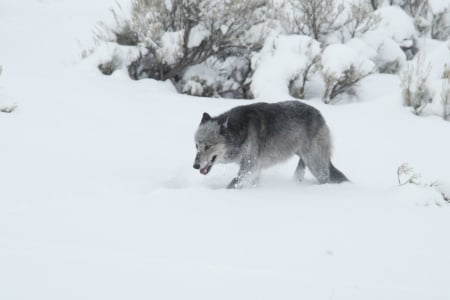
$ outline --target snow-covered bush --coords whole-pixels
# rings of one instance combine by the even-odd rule
[[[123,60],[123,56],[118,53],[120,53],[119,49],[121,48],[119,47],[114,47],[113,53],[112,54],[109,60],[99,63],[98,66],[99,70],[105,75],[111,75],[115,70],[120,69],[123,64],[124,64]]]
[[[401,48],[405,52],[407,59],[412,59],[419,50],[417,44],[418,33],[414,23],[414,19],[398,6],[386,6],[378,9],[376,13],[380,16],[380,21],[375,31],[379,36],[388,37],[395,41]]]
[[[418,185],[421,184],[420,180],[421,176],[419,173],[415,172],[413,167],[406,163],[401,164],[397,169],[397,177],[398,185],[401,186],[408,184],[414,184]]]
[[[289,91],[290,95],[297,98],[304,99],[305,95],[306,84],[317,71],[320,60],[320,46],[318,42],[312,39],[307,40],[305,36],[304,46],[299,48],[299,55],[301,55],[303,59],[303,63],[297,74],[290,80],[289,85]]]
[[[443,40],[447,40],[450,36],[450,2],[447,0],[392,0],[391,3],[397,5],[413,18],[417,29],[422,35],[425,35],[434,39]]]
[[[315,70],[315,66],[319,59],[321,51],[320,44],[309,36],[299,35],[279,35],[268,38],[262,50],[253,57],[253,69],[255,70],[251,86],[253,93],[256,97],[278,97],[282,95],[288,96],[290,91],[293,97],[304,98],[305,84]]]
[[[423,54],[419,53],[416,59],[412,62],[408,62],[405,68],[400,75],[402,90],[403,104],[408,107],[412,107],[415,114],[419,115],[423,110],[431,101],[432,97],[428,81],[428,77],[431,71],[431,65],[427,62],[425,57]]]
[[[188,67],[200,64],[212,56],[223,57],[247,55],[254,47],[258,47],[257,43],[247,38],[247,33],[255,26],[265,21],[263,17],[266,7],[266,2],[262,0],[251,0],[247,1],[233,0],[224,1],[212,0],[134,0],[131,5],[131,17],[119,17],[119,13],[115,13],[117,26],[104,35],[108,40],[113,35],[113,41],[119,44],[144,47],[147,51],[129,65],[129,75],[136,80],[145,77],[161,80],[170,79],[176,81],[180,80],[184,72]],[[115,67],[113,63],[103,67],[108,72]]]
[[[218,59],[215,57],[211,57],[203,63],[189,67],[183,75],[182,79],[176,84],[177,88],[180,92],[196,96],[213,97],[219,97],[239,99],[248,99],[253,97],[250,90],[251,74],[252,74],[251,61],[244,57],[229,57],[223,60]]]
[[[381,34],[375,31],[369,31],[360,38],[354,38],[348,41],[346,44],[355,50],[358,55],[368,58],[375,63],[376,71],[380,73],[397,74],[406,61],[406,56],[398,44],[389,37]]]
[[[206,97],[218,97],[218,90],[222,89],[221,83],[211,79],[210,75],[213,75],[212,79],[218,75],[212,72],[216,70],[209,70],[204,67],[206,66],[198,65],[190,68],[191,73],[194,70],[201,74],[198,75],[190,74],[189,70],[183,80],[179,84],[179,88],[182,93],[188,94],[193,96]],[[195,70],[200,69],[202,70]]]
[[[397,177],[398,185],[401,186],[412,184],[424,188],[430,188],[439,193],[444,201],[446,201],[441,204],[447,204],[450,203],[450,185],[449,187],[446,181],[433,180],[435,181],[428,182],[423,179],[420,173],[419,173],[412,167],[408,163],[404,163],[397,168]],[[438,203],[436,204],[440,204],[442,203]]]
[[[95,49],[88,51],[84,51],[83,55],[83,59],[94,65],[105,75],[110,75],[115,71],[121,69],[126,69],[135,76],[144,76],[140,73],[141,69],[133,69],[134,64],[133,63],[142,59],[148,51],[146,48],[139,46],[126,46],[111,42],[102,42]]]
[[[363,37],[364,40],[371,48],[376,50],[376,55],[370,59],[376,64],[378,72],[383,73],[389,73],[391,74],[398,73],[400,69],[406,61],[406,55],[401,48],[399,44],[395,42],[392,38],[379,34],[375,31],[367,32]]]
[[[337,100],[336,97],[343,94],[354,95],[356,86],[360,80],[371,74],[375,71],[375,66],[373,62],[366,58],[361,56],[352,48],[346,45],[340,44],[334,44],[325,48],[322,54],[320,65],[321,74],[325,83],[325,91],[323,96],[323,100],[326,104]]]
[[[419,37],[419,33],[428,30],[432,36],[433,25],[429,16],[443,13],[442,20],[448,20],[448,0],[323,0],[283,0],[270,2],[266,0],[132,0],[129,14],[122,9],[114,11],[115,27],[103,26],[97,33],[97,39],[104,40],[91,57],[96,57],[97,66],[105,74],[111,74],[118,69],[126,69],[132,79],[150,78],[160,80],[171,80],[179,92],[197,96],[239,98],[292,96],[303,98],[322,93],[324,102],[328,103],[339,100],[338,96],[344,94],[353,95],[357,84],[361,79],[374,72],[395,74],[401,71],[405,104],[414,107],[415,113],[420,113],[428,98],[442,97],[444,90],[421,82],[419,73],[427,70],[418,70],[405,62],[414,59],[418,50],[429,47]],[[447,25],[438,27],[441,33]],[[420,28],[419,16],[424,21]]]

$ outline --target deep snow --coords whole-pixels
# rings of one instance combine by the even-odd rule
[[[352,180],[351,184],[317,185],[310,174],[302,185],[293,181],[294,160],[264,172],[260,187],[234,191],[222,189],[237,171],[236,166],[216,166],[206,178],[192,168],[195,151],[193,135],[203,110],[215,114],[247,101],[196,98],[177,94],[170,84],[149,80],[131,81],[125,73],[117,72],[110,77],[101,75],[90,62],[79,60],[81,50],[88,47],[95,22],[109,17],[107,0],[86,1],[64,0],[2,0],[0,4],[0,63],[4,68],[0,80],[0,95],[18,103],[18,109],[11,114],[0,113],[0,299],[356,299],[450,299],[450,243],[448,236],[450,209],[434,189],[414,186],[397,187],[396,168],[407,161],[429,181],[449,178],[450,124],[437,117],[417,117],[401,106],[399,83],[394,75],[375,75],[367,77],[359,87],[362,102],[328,106],[317,100],[308,101],[322,111],[333,133],[335,148],[334,163]],[[271,97],[266,101],[285,100],[281,98]]]

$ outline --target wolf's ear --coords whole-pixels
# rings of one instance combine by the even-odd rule
[[[210,115],[208,113],[204,112],[201,120],[201,124],[205,123],[205,122],[210,120],[212,119]]]
[[[224,135],[223,134],[228,130],[228,123],[229,119],[227,116],[227,119],[221,124],[220,125],[220,134]]]

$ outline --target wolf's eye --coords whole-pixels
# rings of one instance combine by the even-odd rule
[[[198,144],[195,145],[196,149],[198,149]]]
[[[209,150],[211,147],[211,145],[205,145],[205,151]]]

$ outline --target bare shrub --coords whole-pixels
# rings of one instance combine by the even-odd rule
[[[326,104],[331,103],[339,94],[355,95],[355,88],[360,81],[364,78],[373,73],[371,72],[361,72],[356,65],[352,65],[347,69],[339,76],[334,73],[323,73],[323,78],[326,86],[325,91],[323,96],[323,100]]]
[[[289,0],[288,3],[292,9],[285,16],[285,26],[289,33],[301,34],[310,36],[319,41],[323,41],[326,36],[331,33],[337,31],[342,24],[341,22],[345,8],[343,4],[338,4],[337,0]]]
[[[441,102],[443,106],[443,119],[446,120],[450,120],[450,66],[445,64],[445,68],[443,76],[441,94]]]
[[[337,0],[288,0],[286,6],[282,15],[284,28],[289,33],[300,34],[309,36],[321,42],[326,42],[328,36],[338,33],[338,37],[344,42],[354,37],[362,34],[374,28],[376,24],[380,21],[380,17],[372,10],[367,2],[362,0],[345,5],[341,2]]]
[[[370,30],[374,29],[381,19],[379,15],[372,11],[372,10],[367,2],[360,0],[357,2],[352,2],[350,5],[347,19],[344,23],[340,30],[342,42],[348,41],[350,39],[363,34]]]
[[[370,4],[373,10],[377,10],[380,5],[380,3],[381,5],[383,1],[381,0],[370,0]]]
[[[428,9],[428,1],[426,0],[391,0],[391,5],[397,5],[407,12],[410,16],[414,17],[418,16],[425,15]]]
[[[446,8],[444,11],[434,14],[433,13],[431,24],[431,36],[433,39],[444,40],[448,40],[450,37],[450,8]]]
[[[431,93],[428,86],[427,79],[431,71],[431,65],[427,63],[423,54],[419,53],[418,57],[414,61],[407,64],[405,69],[401,72],[400,76],[402,89],[403,104],[408,107],[412,107],[415,114],[419,115],[431,100]]]

